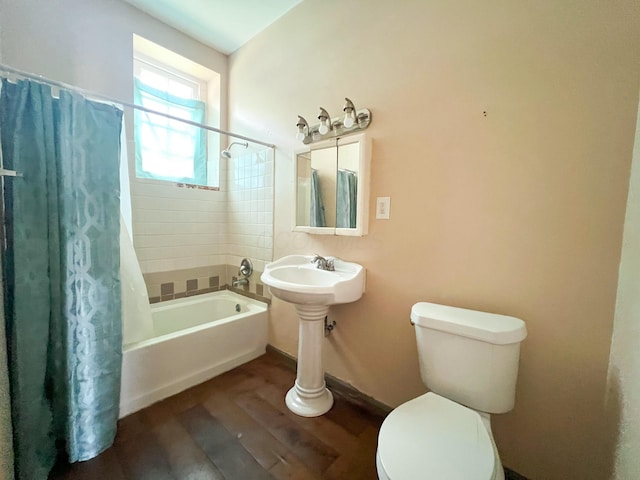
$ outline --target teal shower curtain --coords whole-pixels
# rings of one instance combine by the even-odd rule
[[[310,227],[326,227],[325,212],[320,183],[320,178],[317,170],[313,168],[311,172],[310,193],[311,197],[310,202]]]
[[[357,173],[346,170],[338,170],[337,175],[336,208],[336,228],[355,228],[357,221]]]
[[[8,372],[7,350],[4,311],[0,308],[0,480],[14,480],[14,458],[12,434],[11,412],[10,391]],[[0,277],[0,304],[3,304],[3,282]],[[0,271],[2,270],[1,259],[0,255]]]
[[[49,87],[32,81],[10,82],[3,78],[0,94],[0,138],[4,167],[22,172],[24,176],[5,181],[5,206],[7,218],[7,250],[4,264],[5,282],[5,304],[16,472],[17,480],[45,480],[59,452],[64,447],[70,461],[86,460],[95,456],[110,445],[114,439],[118,414],[121,364],[121,296],[119,274],[119,157],[122,112],[113,106],[90,101],[79,95],[63,90],[55,99]]]

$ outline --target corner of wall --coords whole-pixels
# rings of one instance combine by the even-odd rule
[[[611,438],[615,452],[612,478],[619,480],[640,477],[640,459],[637,455],[637,446],[640,442],[640,413],[632,407],[640,403],[640,364],[638,360],[640,343],[640,246],[640,105],[639,105],[632,162],[627,207],[625,218],[621,260],[619,270],[618,286],[607,380],[606,412],[609,417],[609,423],[615,427]]]

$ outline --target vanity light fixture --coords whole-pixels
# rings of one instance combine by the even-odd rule
[[[296,135],[296,139],[302,141],[308,134],[309,136],[309,126],[306,120],[303,116],[298,116],[298,122],[296,125],[298,129],[298,131]]]
[[[320,124],[318,128],[318,132],[322,135],[326,135],[332,128],[331,122],[331,118],[327,111],[324,108],[320,107],[320,114],[317,118],[320,120]]]
[[[345,97],[345,104],[343,108],[344,113],[344,117],[331,118],[326,109],[320,107],[320,114],[317,116],[320,123],[310,126],[302,116],[298,116],[296,140],[301,140],[304,144],[308,144],[332,138],[337,138],[366,129],[371,124],[371,112],[367,109],[363,109],[357,110],[354,104],[350,99]]]

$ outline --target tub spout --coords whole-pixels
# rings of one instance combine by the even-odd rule
[[[249,280],[246,278],[239,278],[241,279],[234,280],[232,283],[232,287],[236,287],[240,286],[247,285],[249,284]]]

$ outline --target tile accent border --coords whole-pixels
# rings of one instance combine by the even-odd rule
[[[232,284],[236,279],[239,267],[230,265],[213,265],[211,266],[162,272],[158,272],[143,274],[147,289],[150,303],[155,303],[228,289],[244,296],[270,304],[271,297],[268,291],[260,281],[261,271],[254,271],[249,280],[249,284],[234,288]]]

